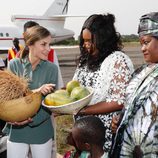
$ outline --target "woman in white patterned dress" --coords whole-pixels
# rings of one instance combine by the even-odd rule
[[[94,115],[100,118],[103,122],[107,129],[105,137],[106,138],[105,151],[108,152],[111,146],[112,136],[110,126],[113,113],[122,109],[124,102],[126,85],[127,85],[133,71],[133,65],[129,57],[122,52],[122,44],[120,38],[120,34],[116,30],[114,25],[115,19],[114,15],[110,14],[104,15],[98,14],[94,14],[89,17],[85,22],[82,28],[80,36],[80,49],[81,53],[78,61],[79,63],[75,72],[73,79],[79,81],[83,85],[87,87],[92,87],[94,90],[94,94],[92,99],[89,105],[80,111],[75,117],[76,119],[85,115]]]

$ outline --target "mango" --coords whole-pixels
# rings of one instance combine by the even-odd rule
[[[44,102],[46,105],[55,105],[54,99],[53,98],[51,94],[49,94],[45,97]]]
[[[66,85],[66,89],[69,93],[70,94],[72,90],[76,87],[79,87],[80,85],[79,81],[75,80],[73,80],[69,81]]]
[[[69,94],[67,90],[63,89],[58,89],[60,90],[56,90],[55,93],[58,94],[65,95],[69,96]]]
[[[70,97],[74,100],[79,100],[85,97],[90,94],[89,90],[87,88],[83,87],[79,86],[81,87],[75,87],[72,91],[70,95]]]
[[[58,106],[61,105],[67,104],[73,102],[73,99],[68,96],[69,95],[65,95],[58,93],[50,93],[52,94],[47,95],[44,101],[46,105]]]

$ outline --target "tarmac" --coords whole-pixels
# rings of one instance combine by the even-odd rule
[[[62,75],[64,83],[65,84],[72,79],[74,73],[76,68],[76,60],[80,53],[79,47],[77,46],[53,46],[57,54]],[[132,46],[125,46],[123,50],[131,59],[133,63],[135,68],[137,68],[138,67],[144,63],[143,56],[140,50],[140,46],[134,45],[130,45]],[[5,59],[7,55],[8,54],[0,54],[0,57],[3,59]]]
[[[54,47],[54,48],[56,52],[58,57],[59,63],[60,66],[63,79],[63,80],[65,84],[72,79],[74,73],[76,68],[76,60],[79,55],[80,51],[78,46],[73,46],[71,47]],[[125,54],[127,54],[131,59],[133,63],[135,68],[136,68],[143,64],[144,62],[143,58],[143,54],[141,52],[140,46],[125,46],[123,50]]]

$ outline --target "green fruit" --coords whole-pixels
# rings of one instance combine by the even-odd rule
[[[66,89],[69,93],[70,94],[72,90],[76,87],[79,87],[80,85],[80,83],[76,80],[73,80],[69,81],[66,85]]]
[[[65,95],[69,96],[69,94],[67,90],[63,89],[58,89],[60,90],[56,90],[55,93],[58,94]]]
[[[69,95],[65,95],[58,93],[52,93],[48,95],[47,95],[44,102],[46,103],[44,104],[56,106],[67,104],[73,102],[73,99],[68,96]]]
[[[49,94],[45,97],[44,102],[46,105],[55,105],[54,99],[53,98],[51,94]]]
[[[72,99],[79,100],[85,97],[90,94],[89,90],[87,88],[83,87],[77,87],[73,89],[70,96]]]
[[[67,95],[60,94],[58,93],[54,93],[53,98],[54,98],[55,106],[67,104],[73,102],[73,100]]]

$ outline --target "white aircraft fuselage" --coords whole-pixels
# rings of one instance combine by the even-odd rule
[[[20,44],[24,45],[23,36],[23,28],[24,24],[28,21],[34,21],[38,23],[42,26],[47,28],[50,32],[52,35],[52,42],[54,43],[70,38],[74,36],[74,32],[65,28],[64,27],[67,10],[69,0],[54,0],[54,1],[50,7],[48,9],[43,16],[22,15],[13,15],[11,18],[12,23],[13,21],[14,26],[0,26],[0,53],[5,50],[8,50],[13,45],[12,40],[14,37],[19,38]]]

